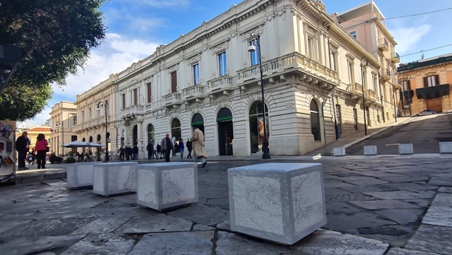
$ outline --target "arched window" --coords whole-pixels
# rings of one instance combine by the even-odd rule
[[[311,131],[314,137],[314,140],[317,141],[321,141],[320,123],[319,112],[319,108],[316,101],[313,99],[310,104],[310,109],[311,127]]]
[[[175,137],[178,141],[181,136],[181,124],[179,120],[180,119],[174,118],[171,125],[171,138]]]
[[[263,112],[262,107],[262,101],[255,101],[251,107],[249,113],[250,132],[251,144],[251,153],[255,153],[262,150],[262,146],[264,138]],[[265,111],[267,115],[266,118],[266,125],[267,139],[270,135],[269,129],[268,114],[268,109],[265,104]]]
[[[148,137],[147,142],[151,141],[150,140],[154,141],[154,134],[155,136],[154,131],[155,133],[154,128],[152,124],[149,124],[147,127],[147,135]]]

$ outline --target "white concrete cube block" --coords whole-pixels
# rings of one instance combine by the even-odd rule
[[[334,147],[333,150],[333,156],[344,156],[346,155],[346,151],[344,147]]]
[[[364,151],[364,155],[368,156],[371,155],[377,155],[377,146],[375,145],[367,145],[363,147]]]
[[[160,211],[165,209],[188,204],[193,203],[198,201],[198,173],[197,164],[194,162],[164,162],[166,163],[140,164],[137,167],[137,203],[144,206]]]
[[[413,144],[409,143],[411,144],[399,144],[398,146],[399,154],[402,155],[409,155],[413,154]]]
[[[261,238],[285,244],[293,244],[327,223],[322,165],[318,163],[267,163],[228,169],[229,205],[231,230]]]
[[[94,165],[101,164],[103,163],[101,162],[88,162],[84,163],[78,163],[68,164],[66,165],[67,179],[67,188],[73,188],[92,187],[93,185],[93,175]]]
[[[137,179],[136,170],[137,162],[113,162],[96,165],[94,165],[94,171],[93,193],[101,195],[106,196],[132,192],[136,192],[137,188]]]
[[[439,143],[440,147],[440,153],[443,154],[452,153],[452,142],[441,142]]]

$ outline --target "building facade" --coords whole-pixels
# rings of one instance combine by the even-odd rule
[[[396,105],[394,98],[394,72],[386,72],[394,67],[394,62],[390,56],[394,51],[395,41],[381,23],[378,8],[372,14],[378,30],[373,32],[374,44],[367,45],[359,42],[339,20],[327,14],[321,1],[306,0],[296,1],[267,1],[249,0],[233,6],[230,9],[167,45],[158,47],[152,55],[135,63],[116,75],[117,147],[124,145],[138,145],[141,158],[145,153],[146,143],[151,139],[158,143],[168,132],[175,141],[181,138],[187,139],[192,135],[192,125],[200,125],[205,134],[206,151],[211,155],[248,155],[261,152],[264,128],[266,129],[272,155],[301,155],[347,135],[363,130],[365,126],[378,126],[381,122],[394,121]],[[266,127],[263,126],[262,87],[264,91]],[[247,52],[250,45],[258,46],[256,52]],[[387,49],[379,44],[382,38]]]
[[[116,94],[116,75],[112,74],[108,79],[98,84],[89,90],[79,95],[77,95],[75,104],[76,110],[77,122],[73,129],[79,141],[99,143],[99,144],[104,145],[99,149],[91,149],[93,153],[99,155],[105,153],[106,143],[110,155],[114,155],[117,150],[117,133]],[[82,151],[81,147],[78,151]]]
[[[63,147],[64,144],[77,140],[77,135],[73,132],[73,128],[77,122],[77,112],[75,104],[70,102],[62,101],[53,106],[50,113],[51,116],[50,125],[52,132],[50,139],[48,139],[49,143],[50,151],[58,155],[63,155],[73,151],[72,149]]]
[[[444,112],[448,112],[452,110],[452,102],[450,92],[450,87],[452,83],[452,54],[448,54],[405,64],[401,64],[398,68],[398,76],[401,87],[399,94],[400,101],[399,103],[402,110],[402,115],[407,116],[412,116],[424,110],[433,110],[439,113]]]

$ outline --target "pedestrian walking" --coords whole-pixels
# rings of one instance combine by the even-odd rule
[[[188,151],[188,153],[187,158],[192,159],[191,153],[192,151],[192,142],[190,138],[187,140],[186,146]]]
[[[157,144],[157,149],[156,147],[157,153],[158,158],[162,159],[162,148],[160,144]]]
[[[28,137],[28,133],[25,131],[24,131],[21,136],[17,138],[16,143],[16,150],[18,153],[18,168],[19,170],[23,170],[30,169],[25,166],[26,155],[29,150],[30,146],[30,141]]]
[[[133,160],[138,160],[138,157],[139,149],[137,145],[138,144],[135,144],[132,150],[133,156]]]
[[[203,168],[206,166],[207,162],[206,160],[207,156],[204,146],[205,146],[204,141],[204,136],[203,132],[199,129],[199,126],[195,126],[191,140],[192,142],[193,150],[196,162],[200,161],[202,162],[202,166]]]
[[[184,143],[182,138],[180,138],[178,146],[179,146],[180,155],[181,159],[183,159],[184,153]]]
[[[148,160],[152,160],[153,157],[155,153],[154,150],[154,146],[152,140],[153,139],[149,139],[149,142],[146,148],[146,149],[148,153]]]
[[[125,159],[125,149],[122,145],[118,151],[119,153],[119,159],[120,161],[124,161]]]
[[[40,169],[45,169],[46,157],[48,147],[48,143],[46,139],[44,134],[38,134],[36,143],[35,148],[37,160],[37,168]]]
[[[168,133],[167,133],[165,137],[166,138],[163,138],[161,142],[162,152],[165,153],[165,162],[170,162],[170,155],[171,151],[173,148],[173,144]]]

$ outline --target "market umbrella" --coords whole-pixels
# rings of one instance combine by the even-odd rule
[[[88,147],[102,147],[102,145],[97,143],[91,142],[86,142],[74,141],[63,145],[63,147],[71,148]]]

